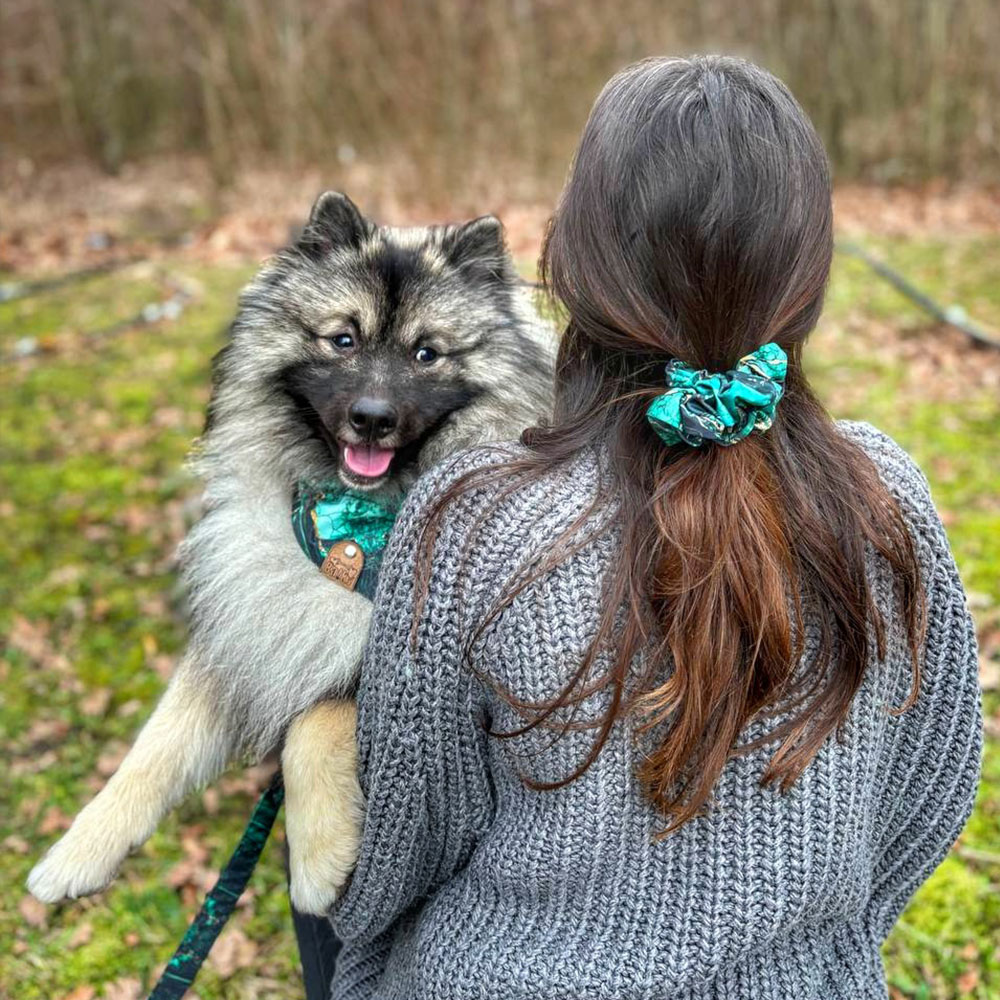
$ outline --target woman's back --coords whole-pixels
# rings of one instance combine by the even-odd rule
[[[741,743],[765,737],[758,749],[728,760],[703,813],[662,838],[664,821],[635,776],[658,733],[640,730],[634,715],[620,717],[592,765],[570,784],[540,792],[530,785],[560,782],[589,755],[593,728],[541,725],[505,739],[490,735],[524,728],[516,703],[538,705],[556,698],[590,645],[600,617],[603,578],[620,541],[612,504],[603,503],[581,531],[600,524],[598,535],[525,588],[492,620],[488,613],[531,554],[542,555],[584,513],[599,490],[604,460],[600,449],[588,449],[541,480],[507,495],[500,485],[468,491],[450,505],[438,536],[415,647],[409,641],[415,603],[415,553],[429,507],[469,468],[510,459],[501,451],[471,453],[423,482],[407,505],[387,556],[360,692],[359,745],[368,812],[359,868],[336,917],[347,947],[340,960],[333,995],[348,997],[678,997],[857,998],[886,996],[879,946],[911,893],[941,859],[972,807],[978,762],[976,645],[958,577],[922,474],[895,444],[867,424],[839,424],[838,431],[866,453],[901,509],[916,548],[930,612],[919,698],[909,711],[895,714],[912,687],[909,637],[897,615],[893,571],[871,552],[867,572],[875,605],[887,616],[886,655],[880,663],[875,648],[837,739],[828,739],[788,792],[761,782],[778,744],[765,738],[786,716],[757,717],[741,734]],[[576,722],[602,718],[612,693],[605,686],[576,706]],[[801,671],[808,675],[820,634],[807,615]],[[564,724],[573,710],[567,706],[549,720]]]
[[[885,997],[879,947],[905,902],[955,839],[975,796],[980,740],[975,638],[947,541],[921,473],[893,443],[866,424],[835,424],[811,389],[802,359],[821,310],[832,254],[832,202],[826,153],[805,113],[778,79],[745,61],[713,56],[644,60],[611,78],[594,105],[542,251],[541,276],[567,319],[559,341],[552,418],[506,452],[470,453],[417,488],[385,557],[359,699],[362,778],[368,809],[358,870],[336,917],[347,947],[338,967],[335,996],[566,998],[708,997],[773,1000]]]

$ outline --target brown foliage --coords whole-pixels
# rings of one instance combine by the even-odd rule
[[[229,181],[237,165],[268,159],[346,168],[356,160],[381,163],[397,187],[442,194],[473,175],[502,172],[511,197],[551,193],[558,184],[586,110],[603,81],[621,65],[650,54],[716,50],[751,56],[784,78],[818,125],[840,176],[887,180],[935,176],[999,179],[1000,7],[991,0],[885,2],[881,0],[758,0],[739,5],[715,0],[622,0],[611,5],[593,0],[433,0],[420,4],[355,0],[218,0],[88,0],[14,0],[0,7],[0,131],[20,153],[54,159],[82,153],[112,171],[138,156],[190,149],[208,153],[217,181]]]

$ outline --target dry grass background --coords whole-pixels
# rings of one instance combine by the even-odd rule
[[[1000,6],[993,0],[620,0],[148,0],[5,0],[0,7],[0,130],[9,154],[47,161],[84,156],[112,173],[133,159],[180,151],[204,153],[218,182],[230,181],[238,167],[269,158],[288,164],[375,162],[394,190],[446,202],[457,186],[470,192],[474,181],[522,200],[540,192],[547,197],[561,178],[583,117],[601,84],[622,64],[653,53],[719,50],[752,56],[783,77],[815,120],[842,180],[909,181],[940,177],[1000,181]]]

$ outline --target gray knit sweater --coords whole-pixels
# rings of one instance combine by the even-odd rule
[[[529,791],[518,776],[565,777],[588,747],[593,734],[576,732],[550,746],[551,733],[506,740],[487,737],[484,726],[512,729],[517,718],[482,677],[494,679],[522,698],[535,701],[555,694],[596,629],[603,572],[616,537],[613,529],[521,594],[474,649],[474,671],[462,662],[462,645],[527,555],[541,552],[584,507],[596,488],[599,459],[586,453],[539,485],[498,502],[463,559],[459,558],[472,525],[495,501],[488,487],[466,496],[448,513],[438,545],[415,658],[408,651],[414,580],[414,546],[429,499],[463,469],[498,460],[498,450],[470,452],[427,476],[410,496],[387,550],[361,682],[359,740],[367,814],[359,866],[335,913],[335,928],[346,943],[332,988],[335,998],[487,998],[585,1000],[589,998],[755,998],[781,1000],[886,998],[879,946],[912,893],[940,862],[970,813],[977,781],[981,735],[975,638],[956,568],[922,473],[898,446],[867,424],[840,425],[872,457],[910,524],[928,589],[929,619],[921,692],[916,707],[899,716],[887,709],[904,701],[911,680],[901,626],[893,619],[887,662],[872,662],[839,740],[831,739],[787,795],[758,782],[775,745],[726,766],[709,811],[662,841],[652,837],[660,822],[635,782],[636,746],[625,721],[584,776],[559,791]],[[873,557],[870,573],[881,606],[892,615],[891,579]],[[776,722],[753,722],[745,736],[754,737]]]

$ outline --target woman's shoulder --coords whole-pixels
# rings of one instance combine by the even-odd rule
[[[869,458],[886,488],[897,504],[917,544],[926,543],[933,549],[938,550],[947,546],[946,536],[932,497],[931,488],[925,475],[913,457],[890,436],[866,421],[838,420],[836,424],[839,433],[854,444]]]
[[[837,420],[836,426],[839,433],[863,450],[872,461],[886,485],[892,491],[929,501],[930,489],[925,476],[914,459],[889,435],[867,422],[851,420]]]
[[[432,539],[427,567],[430,578],[453,585],[463,580],[461,589],[494,591],[539,555],[546,552],[570,527],[592,525],[588,512],[597,510],[595,502],[600,481],[597,451],[587,447],[567,460],[540,471],[530,462],[531,450],[516,442],[508,441],[468,448],[445,459],[422,475],[406,498],[389,543],[387,558],[394,559],[407,550],[420,549],[426,537]],[[577,560],[571,558],[564,569],[572,573]]]
[[[428,502],[468,475],[514,461],[525,456],[529,450],[517,440],[506,440],[474,445],[452,453],[421,473],[416,482],[407,495],[407,504],[419,506]]]
[[[417,519],[447,498],[445,516],[446,521],[470,522],[486,512],[504,518],[510,530],[515,531],[539,520],[557,520],[573,516],[586,506],[594,495],[598,480],[599,461],[594,449],[584,448],[573,457],[538,475],[536,469],[528,476],[523,475],[531,451],[517,440],[478,445],[455,453],[422,474],[408,495],[401,514],[402,519]]]

